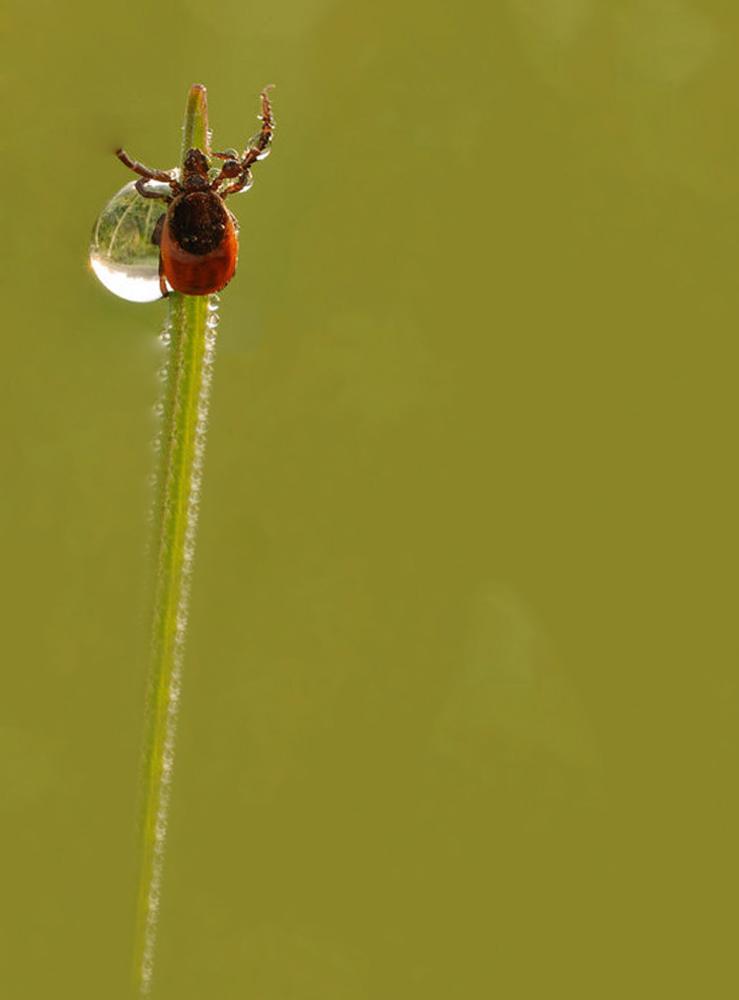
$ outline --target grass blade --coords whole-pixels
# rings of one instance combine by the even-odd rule
[[[187,296],[175,293],[170,296],[166,332],[169,354],[163,400],[162,443],[156,510],[153,625],[142,786],[141,859],[134,961],[135,995],[145,997],[151,990],[175,746],[175,734],[188,615],[190,582],[195,546],[217,321],[217,296]],[[209,150],[206,88],[194,84],[187,97],[182,154],[192,147]]]

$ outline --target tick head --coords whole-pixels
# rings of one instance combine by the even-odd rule
[[[190,190],[196,190],[202,188],[207,187],[209,166],[208,160],[202,151],[196,148],[191,148],[186,154],[184,163],[183,180],[183,186]]]

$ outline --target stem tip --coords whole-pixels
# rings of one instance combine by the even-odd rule
[[[199,148],[208,155],[210,151],[210,141],[208,131],[208,118],[207,91],[205,86],[201,84],[194,84],[189,88],[186,106],[184,129],[182,157],[183,162],[189,148]]]

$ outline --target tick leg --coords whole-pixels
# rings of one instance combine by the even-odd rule
[[[243,168],[240,159],[228,158],[224,164],[218,176],[210,183],[211,190],[216,190],[224,181],[241,176]]]
[[[220,197],[223,198],[230,194],[234,194],[242,190],[247,185],[251,185],[253,180],[251,170],[247,167],[242,169],[241,176],[237,182],[225,188],[219,192]]]
[[[222,198],[240,191],[246,186],[252,183],[251,165],[263,156],[270,145],[274,130],[274,121],[270,102],[268,96],[271,85],[261,92],[262,112],[261,116],[262,126],[260,132],[251,139],[249,146],[240,161],[240,175],[235,183],[223,189],[219,193]],[[229,165],[227,162],[212,187],[214,188],[229,176]]]
[[[151,241],[154,245],[160,246],[161,242],[161,237],[164,224],[166,217],[166,213],[163,213],[158,219],[152,232]],[[158,266],[159,282],[160,290],[162,297],[169,297],[169,291],[166,285],[162,256],[160,251]]]
[[[260,131],[251,139],[242,159],[242,167],[246,170],[265,153],[271,142],[275,125],[268,93],[272,86],[270,85],[261,92],[262,108],[261,120],[262,124]]]
[[[163,213],[158,219],[152,232],[151,243],[157,246],[159,246],[161,242],[161,238],[164,222],[166,217],[166,213]]]
[[[137,161],[133,160],[128,156],[123,149],[117,149],[116,154],[123,164],[136,173],[147,179],[156,180],[173,185],[177,183],[169,172],[149,168]]]
[[[172,199],[170,195],[159,192],[152,191],[146,187],[147,180],[141,177],[134,185],[138,193],[145,198],[159,200],[169,203]]]
[[[161,294],[163,298],[168,297],[170,293],[167,287],[165,277],[162,257],[160,252],[159,261],[159,285]]]

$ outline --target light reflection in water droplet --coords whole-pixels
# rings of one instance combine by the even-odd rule
[[[242,195],[248,192],[252,188],[254,183],[254,179],[253,174],[250,178],[239,191],[235,192],[231,197]]]
[[[118,191],[103,209],[94,226],[89,253],[90,267],[104,286],[120,298],[135,302],[150,302],[161,298],[158,272],[159,248],[150,241],[155,226],[166,207],[163,202],[142,198],[135,189],[134,182],[130,182]],[[152,188],[166,190],[166,185],[151,184]]]
[[[107,289],[120,298],[133,302],[151,302],[161,298],[158,279],[158,274],[153,278],[148,270],[144,269],[126,268],[119,265],[113,267],[106,261],[96,256],[91,254],[90,259],[91,267],[100,281]]]

